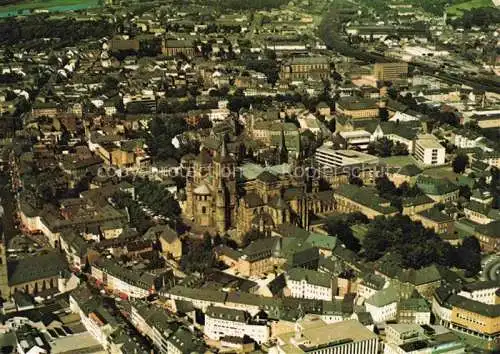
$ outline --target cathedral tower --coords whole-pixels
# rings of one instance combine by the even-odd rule
[[[226,189],[223,181],[219,179],[217,190],[215,210],[215,225],[218,233],[223,235],[227,229],[227,216],[228,212],[226,207],[228,203]]]
[[[219,150],[213,160],[213,180],[212,184],[216,193],[216,220],[217,228],[219,233],[224,232],[234,224],[234,218],[236,203],[236,164],[234,159],[229,153],[227,149],[226,136],[224,136]]]
[[[285,137],[283,129],[281,130],[280,143],[278,150],[278,163],[281,164],[288,163],[288,151],[286,147]]]

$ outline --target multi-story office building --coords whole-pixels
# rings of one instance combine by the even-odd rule
[[[386,337],[383,354],[428,354],[437,353],[458,354],[465,353],[465,344],[461,341],[459,337],[441,326],[433,326],[425,325],[421,326],[417,324],[388,324],[385,328]]]
[[[235,337],[242,338],[246,335],[258,343],[264,343],[268,341],[270,335],[270,331],[266,320],[253,319],[247,312],[240,310],[226,308],[222,307],[212,306],[205,311],[205,319],[204,334],[211,339],[215,340],[219,340],[224,337]]]
[[[415,142],[414,147],[414,155],[416,159],[420,162],[425,165],[441,165],[445,163],[445,149],[434,136],[429,134],[427,134],[418,136]]]
[[[339,132],[339,135],[345,143],[347,148],[353,148],[359,150],[366,151],[371,140],[372,135],[368,132],[364,130],[355,130],[353,131]]]
[[[488,284],[475,283],[464,286],[459,293],[457,287],[443,286],[437,289],[434,295],[432,307],[433,312],[439,322],[444,325],[449,327],[454,330],[458,331],[487,340],[491,343],[490,347],[500,348],[500,293],[498,284],[494,296],[491,295],[492,291],[487,289],[493,288],[493,284]],[[487,284],[485,289],[479,289]],[[495,302],[491,303],[494,297]],[[476,299],[472,299],[473,295]]]
[[[374,66],[374,75],[378,81],[393,81],[407,78],[408,72],[408,63],[404,62],[388,62],[386,63],[376,63]]]
[[[378,339],[376,335],[356,320],[351,320],[328,324],[318,318],[310,320],[303,320],[296,323],[296,327],[294,332],[285,333],[277,336],[277,342],[275,347],[271,348],[270,353],[278,354],[293,353],[324,354],[339,354],[343,353],[362,354],[374,354],[378,353]]]
[[[357,165],[371,165],[376,164],[380,161],[377,157],[364,153],[353,150],[336,150],[324,145],[317,149],[315,155],[315,159],[318,164],[322,167],[336,168],[341,167],[347,167]]]

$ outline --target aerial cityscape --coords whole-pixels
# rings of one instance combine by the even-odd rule
[[[0,352],[24,354],[153,354],[256,353],[283,354],[429,354],[500,353],[500,0],[0,0]]]

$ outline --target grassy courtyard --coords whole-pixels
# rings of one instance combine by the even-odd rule
[[[487,7],[491,7],[494,5],[493,4],[492,0],[470,0],[460,3],[459,3],[448,8],[448,14],[452,16],[459,16],[463,15],[464,11],[465,11],[477,8]]]
[[[18,2],[0,6],[0,17],[14,16],[17,14],[23,13],[24,14],[29,11],[45,9],[49,10],[60,11],[74,10],[97,6],[99,4],[99,0],[24,0]]]

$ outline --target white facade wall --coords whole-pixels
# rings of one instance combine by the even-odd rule
[[[333,297],[332,287],[325,287],[312,284],[308,283],[306,280],[296,281],[291,280],[287,279],[287,286],[291,292],[291,297],[298,298],[310,299],[319,300],[331,301]]]
[[[415,156],[419,161],[425,165],[441,165],[445,163],[445,147],[438,147],[428,148],[422,145],[418,139],[415,143]]]
[[[308,351],[308,354],[377,354],[379,347],[377,337],[372,339],[352,342],[339,345],[330,346],[326,346],[319,349],[315,350]],[[270,350],[270,354],[279,354],[296,353],[297,349],[294,347],[290,352],[285,350],[283,347],[275,347]]]
[[[207,315],[205,317],[204,334],[210,338],[218,341],[221,337],[228,336],[233,336],[241,338],[246,335],[254,340],[258,343],[264,343],[268,341],[270,333],[269,326],[262,324],[249,324],[245,322],[228,320],[219,318],[213,318]]]
[[[360,283],[362,284],[358,284],[357,291],[357,295],[362,298],[367,299],[369,298],[378,292],[378,290],[372,288],[365,285],[366,284]]]
[[[144,335],[150,338],[157,349],[162,353],[168,353],[167,344],[167,338],[164,338],[157,328],[151,327],[137,311],[132,305],[130,321],[135,328]]]
[[[449,309],[440,305],[435,298],[433,298],[432,305],[432,310],[433,314],[437,317],[437,324],[439,324],[447,326],[451,321],[451,309]]]
[[[91,272],[92,276],[98,280],[104,283],[109,289],[126,294],[127,296],[137,298],[144,298],[150,295],[150,292],[147,290],[128,283],[125,281],[107,273],[100,269],[92,265]],[[106,274],[106,282],[104,282],[104,274]]]
[[[482,289],[470,292],[468,291],[462,291],[457,295],[463,296],[470,299],[486,304],[489,304],[494,305],[495,303],[496,297],[495,293],[498,288],[499,287],[492,287],[494,288]]]
[[[397,302],[394,302],[387,305],[379,307],[366,303],[365,302],[366,311],[370,312],[374,322],[383,322],[396,319],[397,313]]]

